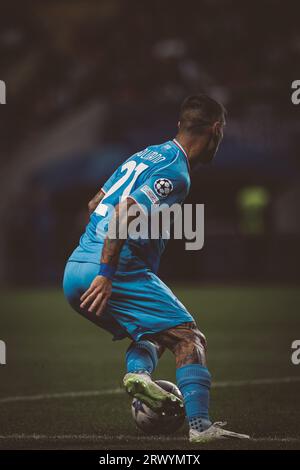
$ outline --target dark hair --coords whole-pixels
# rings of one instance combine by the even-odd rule
[[[180,122],[180,132],[184,132],[192,134],[202,133],[204,127],[212,124],[217,121],[225,122],[226,111],[223,105],[219,103],[205,94],[198,94],[200,95],[188,96],[183,102],[181,106],[179,118]]]

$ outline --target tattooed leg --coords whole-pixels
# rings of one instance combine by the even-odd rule
[[[189,419],[190,428],[199,431],[203,431],[211,426],[211,422],[209,418],[209,408],[210,374],[206,366],[206,341],[204,336],[194,323],[186,323],[160,333],[156,336],[160,342],[174,353],[176,362],[176,376],[178,386],[183,396],[187,418]]]
[[[204,335],[200,331],[194,323],[186,323],[170,329],[157,334],[154,337],[159,344],[170,349],[175,356],[176,364],[176,368],[191,364],[199,364],[206,367],[206,340]]]
[[[178,334],[178,341],[174,344],[173,348],[173,352],[175,356],[176,362],[176,369],[190,364],[199,364],[206,367],[206,340],[204,335],[196,328],[191,330],[184,330]]]

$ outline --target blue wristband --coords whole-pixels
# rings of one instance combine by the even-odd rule
[[[112,280],[116,271],[116,267],[110,265],[106,263],[101,263],[99,268],[99,272],[98,274]]]

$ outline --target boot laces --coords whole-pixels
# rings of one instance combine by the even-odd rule
[[[226,426],[227,424],[227,422],[225,421],[223,422],[219,421],[221,422],[217,422],[213,423],[213,426],[220,428],[222,428]]]

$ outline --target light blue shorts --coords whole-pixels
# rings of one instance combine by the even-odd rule
[[[70,304],[75,310],[112,334],[115,340],[130,337],[136,341],[146,334],[153,334],[176,326],[183,323],[195,321],[192,316],[169,288],[151,271],[144,270],[126,273],[116,273],[113,283],[112,295],[105,312],[101,317],[97,317],[87,311],[80,308],[80,297],[87,289],[99,271],[99,265],[87,262],[68,261],[65,270],[63,284],[64,293]]]

